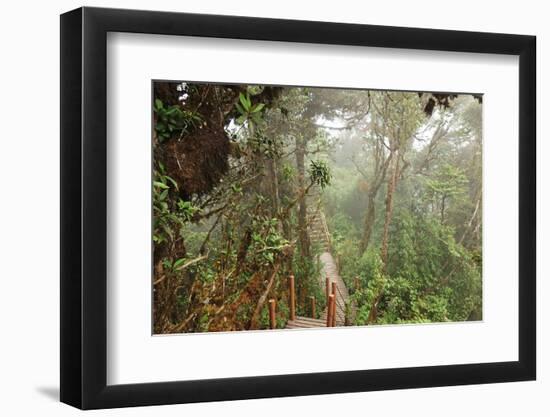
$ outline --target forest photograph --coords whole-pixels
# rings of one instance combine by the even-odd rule
[[[472,93],[406,91],[211,83],[177,80],[152,82],[152,310],[153,334],[166,334],[436,323],[482,321],[482,117],[483,95]]]

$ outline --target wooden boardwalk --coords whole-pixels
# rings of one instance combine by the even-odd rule
[[[320,284],[324,289],[326,284],[325,278],[329,278],[330,283],[335,282],[337,286],[336,297],[336,326],[345,326],[345,318],[346,304],[349,299],[349,293],[343,280],[340,276],[335,262],[330,252],[325,252],[320,255],[320,260],[322,264],[322,273],[320,279]],[[327,309],[325,309],[321,317],[326,321]]]
[[[331,247],[330,236],[323,211],[319,208],[309,210],[308,215],[308,230],[311,244],[320,246],[322,252],[319,258],[321,265],[321,273],[319,277],[319,284],[324,291],[326,291],[326,279],[328,278],[332,289],[332,283],[336,283],[335,311],[336,315],[335,322],[335,326],[344,326],[346,323],[346,305],[349,299],[349,293],[345,284],[338,272],[338,268],[331,252]],[[327,323],[327,308],[325,308],[319,319],[297,316],[295,320],[289,320],[286,327],[290,329],[303,328],[326,327]],[[315,207],[312,203],[309,207]]]
[[[288,320],[286,327],[287,329],[306,328],[326,327],[326,318],[325,320],[309,318],[310,317],[297,316],[295,320]]]

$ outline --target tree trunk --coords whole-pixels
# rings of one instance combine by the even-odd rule
[[[360,246],[361,255],[367,250],[370,242],[375,221],[375,205],[377,196],[380,188],[386,177],[388,166],[391,160],[391,154],[385,157],[383,144],[379,140],[376,146],[374,167],[375,166],[373,178],[368,190],[367,203],[367,207],[364,224],[363,234]],[[358,168],[359,171],[367,181],[368,179],[366,173]]]
[[[381,259],[383,263],[383,270],[386,271],[387,265],[388,248],[389,228],[391,222],[393,210],[393,196],[396,188],[399,170],[399,158],[398,151],[394,151],[396,152],[391,157],[393,160],[393,170],[389,181],[388,182],[386,198],[385,222],[384,223],[382,243],[381,248]]]
[[[310,243],[307,231],[307,214],[306,197],[304,192],[305,188],[305,141],[301,138],[296,138],[296,161],[298,173],[298,186],[300,194],[298,205],[298,238],[300,245],[300,254],[304,257],[309,257],[310,253]]]
[[[277,169],[276,162],[273,158],[268,158],[267,161],[268,175],[272,200],[273,213],[272,214],[273,217],[277,217],[280,211],[280,200]]]
[[[273,286],[276,277],[281,265],[280,260],[275,266],[267,284],[265,289],[259,298],[247,328],[250,330],[258,328],[258,322],[261,311]]]
[[[364,229],[363,236],[361,241],[360,248],[361,253],[364,253],[368,248],[374,224],[375,218],[375,201],[378,189],[368,192],[368,205],[364,223]]]
[[[475,233],[479,227],[479,223],[480,222],[474,222],[479,215],[478,213],[480,208],[481,202],[481,189],[478,193],[477,199],[476,200],[476,204],[473,212],[466,227],[463,232],[461,237],[458,242],[458,244],[464,244],[464,241],[469,232],[472,228],[472,225],[475,223],[475,227],[472,229],[474,230],[472,234],[476,234]]]
[[[441,224],[444,224],[445,220],[445,216],[446,200],[446,195],[443,195],[441,205],[441,211],[440,215],[441,219]]]
[[[367,320],[367,324],[371,324],[375,322],[377,320],[378,312],[378,305],[382,298],[384,293],[384,289],[382,288],[376,297],[371,305],[371,306]]]
[[[391,222],[393,210],[393,196],[396,188],[399,175],[399,158],[398,151],[392,151],[389,157],[390,166],[393,162],[393,169],[387,186],[385,219],[384,223],[383,236],[381,250],[381,259],[383,263],[383,271],[386,272],[387,266],[389,227]],[[378,306],[384,294],[384,288],[381,288],[373,301],[367,320],[367,324],[373,323],[377,320],[378,312]]]

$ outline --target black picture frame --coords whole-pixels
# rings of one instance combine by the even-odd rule
[[[288,20],[83,7],[61,15],[61,364],[61,401],[79,408],[89,409],[322,394],[532,380],[536,378],[536,61],[536,38],[532,36]],[[107,304],[107,187],[106,38],[108,32],[120,32],[328,44],[514,55],[519,56],[519,301],[519,361],[505,362],[265,376],[107,386]]]

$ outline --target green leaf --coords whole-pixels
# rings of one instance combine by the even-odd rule
[[[246,112],[243,108],[238,102],[236,105],[236,107],[237,109],[241,115],[246,114]]]
[[[176,189],[176,190],[179,189],[178,185],[176,181],[170,177],[166,175],[165,177],[164,175],[164,178],[172,183]]]
[[[249,112],[251,105],[250,99],[247,97],[242,93],[240,93],[239,98],[240,102],[242,106],[246,112]]]
[[[158,111],[159,110],[163,108],[163,102],[159,99],[157,99],[159,98],[155,99],[155,107]]]
[[[263,103],[259,103],[255,105],[251,111],[252,113],[256,113],[262,110],[265,106],[265,104]]]
[[[155,186],[162,189],[169,189],[169,187],[165,184],[161,182],[155,181],[153,183],[154,187]]]
[[[185,260],[185,258],[181,258],[177,260],[172,264],[173,269],[177,269],[179,267],[184,264]]]

